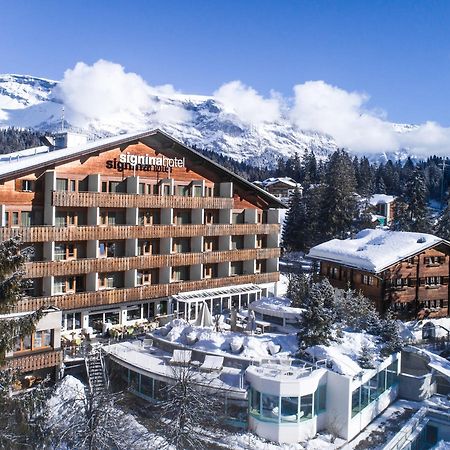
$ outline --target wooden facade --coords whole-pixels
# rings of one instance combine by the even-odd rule
[[[170,312],[170,298],[177,293],[256,283],[267,294],[275,291],[278,278],[279,238],[279,209],[285,206],[265,191],[242,179],[164,134],[157,131],[116,139],[64,150],[51,149],[44,157],[38,155],[0,166],[0,240],[18,236],[25,245],[34,247],[34,258],[26,264],[26,276],[33,283],[27,295],[16,308],[17,312],[32,311],[42,307],[54,306],[62,310],[63,324],[67,331],[91,326],[90,315],[106,311],[120,311],[120,324],[131,320],[130,305],[141,308],[141,318],[149,318],[158,314],[158,305],[168,302]],[[25,367],[40,367],[50,362],[58,363],[56,353],[53,357],[21,359]]]
[[[412,255],[408,258],[401,260],[378,273],[374,273],[324,260],[320,261],[320,273],[329,279],[333,286],[344,289],[349,286],[360,292],[373,301],[380,312],[386,311],[389,307],[393,308],[400,318],[425,317],[443,317],[449,314],[448,303],[450,286],[449,282],[450,274],[450,248],[445,243],[435,247],[429,248],[419,254]]]

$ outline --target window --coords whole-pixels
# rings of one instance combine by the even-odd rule
[[[266,271],[266,260],[256,260],[255,267],[255,273],[259,274],[261,273],[265,273]]]
[[[106,181],[102,181],[101,186],[101,191],[106,193],[107,191],[108,193],[108,183]]]
[[[56,211],[55,218],[55,226],[59,227],[74,226],[79,225],[78,220],[79,219],[76,213],[72,211]]]
[[[442,264],[445,260],[445,258],[440,256],[429,256],[424,258],[424,263],[429,266],[437,266]]]
[[[177,186],[176,187],[176,192],[178,196],[190,196],[190,189],[188,185],[179,185]]]
[[[324,383],[323,385],[319,385],[318,389],[316,391],[314,401],[314,411],[315,415],[316,415],[326,410],[326,386]]]
[[[69,313],[65,314],[67,322],[67,330],[79,329],[82,328],[81,323],[81,312],[76,312],[74,313]]]
[[[230,275],[233,276],[242,275],[243,273],[243,265],[242,261],[238,261],[236,262],[232,262],[230,266]]]
[[[99,257],[114,257],[118,256],[118,254],[117,247],[115,242],[99,242]]]
[[[41,330],[36,332],[32,335],[24,335],[26,336],[16,338],[13,351],[18,352],[38,350],[52,347],[52,330]]]
[[[117,280],[115,275],[113,274],[108,273],[98,274],[98,288],[101,289],[109,289],[117,287]]]
[[[149,270],[142,270],[137,272],[137,285],[144,285],[157,284],[158,282],[158,270],[156,269],[151,269]]]
[[[216,210],[205,210],[204,213],[204,223],[208,225],[209,224],[214,224],[219,222],[219,218],[218,211]]]
[[[217,264],[205,264],[203,267],[203,278],[206,279],[217,278],[218,269]]]
[[[256,248],[262,248],[266,247],[266,239],[264,235],[257,235],[256,238]]]
[[[145,255],[158,254],[159,252],[159,240],[157,239],[153,239],[149,240],[140,240],[138,244],[138,255],[140,256]]]
[[[262,397],[262,416],[270,420],[274,421],[278,421],[279,411],[278,403],[279,397],[272,395],[263,393],[261,397]]]
[[[31,211],[22,211],[21,214],[21,226],[24,227],[28,227],[32,225],[32,215]]]
[[[56,277],[54,278],[53,289],[55,295],[59,294],[74,293],[76,290],[76,277]]]
[[[281,413],[280,418],[281,422],[297,422],[299,397],[281,397]]]
[[[162,185],[161,183],[161,187],[160,189],[161,195],[166,196],[170,196],[171,194],[171,185],[167,183],[163,183]]]
[[[339,279],[339,268],[337,267],[331,267],[330,270],[330,274],[331,278],[335,279]]]
[[[172,281],[176,282],[179,281],[185,281],[189,280],[189,266],[180,266],[178,267],[173,267],[172,270]]]
[[[215,251],[218,249],[218,242],[217,238],[211,237],[205,237],[204,239],[203,246],[203,250],[204,252]]]
[[[177,225],[190,224],[191,222],[191,212],[188,210],[174,210],[173,223]]]
[[[243,249],[244,247],[244,236],[232,236],[231,241],[231,249],[234,250]]]
[[[211,186],[205,186],[205,196],[208,197],[213,197],[213,187]]]
[[[30,192],[34,191],[34,181],[32,180],[22,180],[21,183],[21,190],[25,192]]]
[[[441,285],[442,283],[442,277],[440,276],[434,276],[430,277],[426,277],[425,280],[425,285],[430,286],[434,286]]]
[[[362,275],[362,283],[366,285],[374,285],[374,277],[369,275]]]
[[[57,178],[56,181],[56,191],[67,191],[68,189],[68,179]]]
[[[300,420],[307,420],[311,418],[313,409],[312,410],[313,402],[313,396],[314,395],[310,394],[309,395],[303,396],[300,397]]]
[[[241,212],[233,212],[232,215],[232,224],[240,224],[244,223],[244,213],[243,211]]]
[[[190,251],[190,238],[175,238],[173,239],[172,248],[172,252],[177,253],[189,253]]]
[[[193,185],[193,196],[196,197],[202,197],[202,186],[200,185]]]
[[[125,192],[125,183],[121,181],[109,181],[109,191],[110,193],[114,193]]]
[[[75,259],[77,254],[75,245],[73,244],[55,243],[54,255],[55,261],[57,261]]]
[[[148,210],[140,210],[139,213],[139,225],[152,225],[159,224],[160,222],[160,211],[156,209],[150,209]]]

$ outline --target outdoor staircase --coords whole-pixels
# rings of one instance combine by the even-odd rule
[[[89,386],[92,393],[96,394],[102,391],[105,391],[108,387],[108,381],[104,361],[102,352],[100,348],[94,350],[87,355],[85,359],[86,370]]]

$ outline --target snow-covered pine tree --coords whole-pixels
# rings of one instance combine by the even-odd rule
[[[359,356],[357,361],[361,368],[366,369],[370,369],[375,367],[374,355],[372,351],[367,345],[363,345],[361,349],[361,352]]]
[[[398,324],[391,310],[388,310],[385,315],[381,322],[380,332],[380,336],[384,344],[381,351],[382,355],[387,356],[393,353],[397,352],[401,350],[403,346],[403,341],[400,335],[400,332]]]
[[[308,297],[310,289],[311,283],[310,277],[306,274],[302,273],[303,274],[291,274],[289,279],[289,283],[287,292],[287,296],[291,301],[291,307],[303,308]]]
[[[20,239],[15,237],[0,243],[0,314],[6,314],[10,313],[19,300],[23,297],[23,292],[28,283],[24,278],[24,265],[30,254],[30,250],[26,249],[20,252]],[[40,310],[29,314],[15,318],[2,318],[0,315],[0,368],[4,361],[5,353],[12,349],[16,338],[33,332],[36,323],[43,315],[42,311]]]
[[[407,208],[410,225],[410,231],[425,232],[429,230],[431,225],[430,223],[427,206],[427,186],[423,171],[420,167],[415,167],[406,185],[405,196],[407,200],[408,208]]]
[[[346,238],[351,229],[354,221],[358,214],[358,210],[356,196],[356,180],[352,161],[347,153],[341,149],[332,154],[327,166],[326,177],[326,186],[323,198],[320,223],[322,227],[323,235],[328,238]]]
[[[333,339],[333,319],[332,314],[329,309],[324,306],[324,291],[319,283],[314,283],[311,287],[308,299],[305,306],[305,310],[301,316],[298,323],[299,329],[297,334],[299,346],[299,350],[303,351],[307,348],[316,345],[328,345]]]
[[[447,202],[446,206],[440,214],[434,230],[434,233],[441,238],[448,240],[450,239],[450,202]]]

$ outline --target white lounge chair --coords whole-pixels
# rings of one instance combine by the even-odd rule
[[[175,365],[187,365],[190,363],[192,355],[192,350],[188,350],[174,349],[172,357],[168,364]]]
[[[223,367],[224,358],[220,356],[206,355],[203,364],[198,368],[202,371],[208,372],[217,371],[221,371]]]

